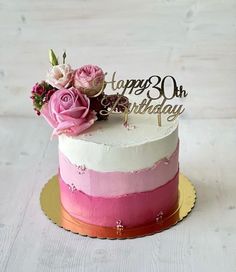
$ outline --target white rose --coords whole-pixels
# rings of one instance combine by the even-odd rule
[[[69,87],[69,86],[73,79],[74,72],[69,64],[60,64],[52,67],[52,69],[48,71],[47,76],[46,82],[58,89],[65,88]]]

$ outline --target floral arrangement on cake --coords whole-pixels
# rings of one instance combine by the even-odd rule
[[[42,115],[53,128],[53,135],[65,134],[69,136],[76,136],[93,125],[96,121],[108,119],[108,115],[101,114],[102,110],[106,110],[113,105],[113,111],[118,112],[123,112],[126,108],[114,104],[117,99],[118,94],[110,95],[105,94],[104,90],[106,86],[105,74],[101,68],[95,65],[85,65],[76,69],[72,69],[70,65],[65,62],[66,58],[66,54],[64,51],[62,58],[62,62],[60,65],[58,58],[51,48],[49,51],[49,59],[52,66],[47,73],[46,79],[34,85],[31,92],[31,98],[33,102],[34,109],[38,115]],[[128,100],[124,103],[126,103],[128,108]]]

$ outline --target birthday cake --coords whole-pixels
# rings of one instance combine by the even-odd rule
[[[130,127],[121,126],[122,122],[119,115],[111,115],[107,121],[98,122],[83,134],[77,137],[59,136],[59,175],[61,202],[66,211],[74,217],[85,222],[96,225],[114,227],[118,226],[133,227],[155,222],[168,215],[176,209],[178,198],[178,127],[177,122],[163,124],[161,128],[155,125],[156,119],[143,116],[129,116]]]
[[[34,108],[38,115],[42,115],[53,128],[53,136],[58,136],[59,144],[59,163],[58,178],[61,206],[68,214],[74,218],[89,224],[106,227],[131,228],[159,222],[173,213],[178,205],[178,186],[179,178],[178,157],[179,151],[178,128],[178,117],[183,111],[182,106],[178,107],[166,104],[170,98],[166,97],[164,91],[164,82],[167,77],[162,80],[162,88],[157,88],[156,81],[151,87],[153,78],[161,79],[157,76],[153,76],[146,80],[136,80],[118,81],[114,89],[114,79],[110,82],[105,79],[106,73],[99,67],[95,65],[86,65],[73,70],[69,64],[65,64],[66,55],[64,51],[62,65],[51,49],[49,55],[52,66],[48,72],[45,80],[34,85],[31,97],[33,101]],[[148,88],[147,95],[149,100],[144,99],[140,104],[130,102],[127,96],[127,92],[143,93]],[[105,89],[111,82],[113,90],[123,89],[122,95],[118,93],[107,95]],[[151,106],[151,102],[163,96],[163,100],[161,104]],[[174,81],[174,91],[173,96],[178,96],[178,91],[174,78],[168,76]],[[153,97],[154,91],[158,92],[158,96]],[[181,85],[180,94],[184,92]]]

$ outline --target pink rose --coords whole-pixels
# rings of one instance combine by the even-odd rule
[[[96,119],[96,113],[90,110],[90,101],[88,97],[76,89],[72,87],[69,89],[62,89],[57,91],[53,93],[48,103],[44,105],[41,112],[44,117],[53,128],[54,128],[53,135],[58,135],[64,133],[69,136],[77,135],[92,125]]]
[[[82,92],[91,97],[98,93],[102,88],[104,83],[104,80],[105,76],[102,69],[100,67],[92,65],[85,65],[76,70],[74,76],[74,86]]]
[[[73,80],[73,75],[74,73],[69,64],[59,64],[61,65],[56,65],[52,67],[52,68],[47,74],[47,80],[46,80],[49,84],[58,89],[66,88],[70,86],[70,85]]]

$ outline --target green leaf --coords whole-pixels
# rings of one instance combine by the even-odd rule
[[[53,50],[51,48],[49,51],[49,60],[52,66],[58,65],[59,63],[57,58]]]

